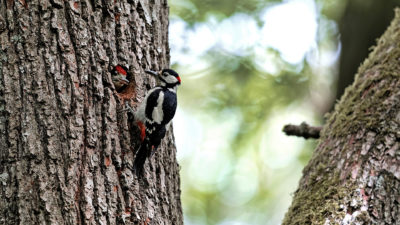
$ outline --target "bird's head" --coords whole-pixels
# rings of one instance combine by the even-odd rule
[[[178,74],[178,73],[171,69],[164,69],[158,72],[147,70],[145,72],[154,76],[158,78],[161,82],[163,86],[172,87],[174,87],[181,84],[181,80],[179,75]]]
[[[129,80],[127,79],[128,69],[127,67],[120,65],[116,65],[112,70],[111,72],[112,76],[112,80],[117,91],[122,89],[124,87],[129,84]]]
[[[126,78],[127,76],[128,68],[124,66],[120,65],[116,65],[111,72],[113,76],[115,76],[119,77],[124,81],[129,83],[129,82]]]

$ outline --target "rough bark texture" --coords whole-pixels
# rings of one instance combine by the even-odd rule
[[[168,133],[161,146],[145,168],[145,177],[139,180],[132,171],[132,164],[138,144],[138,136],[127,112],[122,111],[125,100],[134,105],[142,100],[147,89],[155,84],[153,79],[143,73],[144,68],[158,69],[168,67],[169,62],[168,31],[168,8],[166,0],[117,0],[113,1],[95,0],[68,1],[56,0],[0,0],[0,224],[183,224],[180,196],[179,166],[176,161],[176,152],[172,132]],[[130,86],[121,93],[115,91],[111,81],[110,69],[117,64],[129,65],[133,73]]]
[[[330,117],[322,132],[319,144],[315,151],[311,160],[304,170],[298,189],[295,193],[292,204],[284,219],[283,224],[400,224],[400,109],[400,10],[396,10],[396,16],[392,23],[380,40],[368,58],[359,69],[354,82],[346,91],[340,102],[336,105],[334,113]]]

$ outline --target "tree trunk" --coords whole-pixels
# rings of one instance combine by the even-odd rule
[[[168,8],[166,0],[151,1],[141,0],[120,0],[110,1],[90,0],[72,1],[50,0],[9,0],[0,2],[0,224],[183,224],[180,197],[180,180],[173,135],[169,132],[157,152],[145,166],[144,178],[139,179],[132,170],[132,164],[139,140],[132,118],[123,110],[125,101],[134,106],[142,100],[148,87],[155,85],[154,80],[143,73],[143,68],[160,69],[169,66],[168,27]],[[110,69],[117,64],[129,65],[133,74],[130,85],[121,93],[116,92],[111,81]]]
[[[292,205],[286,215],[283,224],[400,224],[400,150],[400,47],[400,10],[396,10],[395,18],[370,55],[360,68],[353,84],[346,91],[340,102],[336,105],[335,110],[324,127],[320,141],[309,163],[304,170],[298,189],[294,194]]]
[[[345,88],[353,82],[355,74],[360,64],[368,55],[369,47],[373,45],[378,37],[382,34],[389,24],[394,15],[393,8],[400,4],[400,0],[386,0],[383,5],[382,1],[370,0],[348,0],[347,3],[346,8],[341,19],[338,21],[339,25],[340,37],[342,47],[339,65],[339,70],[336,95],[336,99],[340,99],[344,92]]]

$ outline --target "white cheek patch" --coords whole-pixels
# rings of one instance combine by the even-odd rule
[[[165,72],[166,76],[163,76],[163,79],[168,83],[172,84],[178,82],[177,78],[175,76],[168,74],[170,73]]]
[[[159,124],[162,122],[164,115],[163,116],[163,111],[162,107],[164,98],[164,93],[162,92],[160,92],[157,101],[157,105],[153,110],[152,115],[153,121]]]

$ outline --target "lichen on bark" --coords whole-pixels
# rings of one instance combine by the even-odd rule
[[[324,126],[319,143],[309,163],[305,168],[297,190],[294,195],[292,204],[285,216],[283,224],[400,224],[400,210],[397,206],[400,193],[400,156],[399,151],[400,131],[400,66],[398,62],[400,58],[400,10],[397,9],[395,18],[365,61],[360,67],[352,85],[348,87]]]

